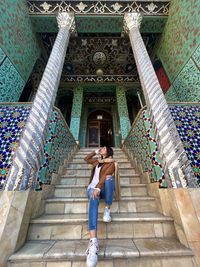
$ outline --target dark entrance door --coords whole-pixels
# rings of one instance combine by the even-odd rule
[[[113,125],[112,118],[111,114],[103,110],[96,110],[90,114],[88,118],[87,137],[87,146],[92,147],[112,146],[114,145],[113,138]]]

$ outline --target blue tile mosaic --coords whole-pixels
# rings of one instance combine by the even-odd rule
[[[53,172],[56,173],[59,167],[63,162],[66,157],[67,159],[67,154],[71,152],[76,144],[75,140],[70,132],[68,127],[64,119],[59,111],[55,109],[52,113],[50,121],[49,129],[45,144],[42,162],[39,172],[37,180],[36,189],[42,190],[43,184],[49,184],[51,181],[51,176]],[[30,105],[17,105],[15,106],[10,106],[4,105],[0,106],[0,190],[2,189],[6,180],[7,175],[9,171],[14,153],[18,145],[19,140],[28,117],[31,107]]]
[[[0,106],[0,189],[2,189],[4,183],[9,170],[14,152],[18,145],[18,142],[24,127],[30,111],[30,106],[23,106],[17,105],[19,106]]]
[[[49,131],[44,151],[43,163],[42,163],[37,181],[37,189],[42,189],[42,184],[50,183],[51,179],[51,174],[58,171],[59,166],[67,156],[67,154],[73,150],[75,145],[75,141],[62,117],[61,113],[57,110],[54,110],[50,122]],[[1,105],[0,108],[0,190],[3,187],[9,170],[14,152],[18,145],[18,142],[28,117],[30,110],[30,105],[21,105],[19,104],[14,106]],[[171,112],[174,119],[181,139],[183,143],[194,172],[200,184],[200,106],[194,105],[183,105],[171,104],[170,107]],[[141,137],[141,126],[144,133],[144,122],[147,128],[149,124],[149,118],[142,115],[140,123],[136,125],[135,134],[136,141],[135,144],[141,144],[146,147],[146,137],[150,137],[152,152],[156,152],[150,129],[148,130],[144,140],[144,136]],[[151,167],[149,162],[146,157],[143,163],[147,169]],[[141,155],[141,159],[145,157],[146,153]],[[134,138],[130,141],[134,143]],[[154,161],[159,159],[155,157]],[[160,168],[159,164],[155,165]]]
[[[192,105],[170,105],[170,109],[173,117],[175,121],[178,132],[183,143],[188,157],[191,163],[193,170],[195,174],[198,179],[198,183],[200,184],[200,106]]]

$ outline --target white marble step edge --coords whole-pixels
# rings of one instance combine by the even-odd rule
[[[88,175],[86,174],[82,175],[72,174],[63,174],[59,177],[62,178],[85,178],[87,177],[88,179]],[[120,172],[120,177],[127,178],[128,178],[140,177],[140,175],[136,173],[128,175],[126,174],[121,174]]]
[[[75,197],[64,198],[52,197],[54,198],[50,198],[46,199],[46,201],[47,203],[52,202],[88,202],[88,200],[85,196],[85,198],[73,198]],[[136,196],[134,197],[121,197],[120,201],[138,201],[142,200],[151,201],[149,200],[155,201],[155,198],[154,197],[146,196]],[[112,201],[115,202],[116,202],[116,200]],[[119,202],[118,200],[117,202]]]
[[[131,215],[126,213],[120,214],[116,213],[112,213],[112,222],[173,222],[173,218],[165,216],[161,214],[155,212],[149,213],[145,212],[147,213],[139,213],[131,214]],[[46,215],[45,214],[40,217],[35,219],[33,219],[29,222],[32,224],[59,224],[78,223],[87,222],[88,220],[87,214],[80,214],[64,215],[60,215],[56,214]],[[102,218],[101,217],[97,220],[102,223]]]
[[[89,166],[91,167],[84,167],[86,166],[77,168],[76,169],[65,166],[64,167],[65,169],[70,170],[86,170],[91,171],[92,167],[92,165]],[[119,165],[119,171],[122,170],[135,170],[135,168],[133,167],[120,167]]]
[[[169,238],[150,238],[148,239],[139,238],[135,239],[121,239],[99,240],[100,247],[99,256],[99,260],[107,259],[126,258],[138,258],[149,257],[153,258],[160,257],[181,257],[194,256],[191,250],[182,245],[178,240]],[[89,241],[82,240],[74,240],[70,241],[28,241],[19,251],[12,255],[9,259],[10,262],[29,261],[59,261],[70,260],[72,261],[85,260],[86,255],[85,252]]]
[[[69,185],[57,184],[56,186],[55,184],[55,189],[70,189],[87,188],[87,185]],[[143,183],[139,184],[123,184],[119,186],[122,188],[132,188],[143,187],[143,188],[147,187],[147,184],[142,184]]]

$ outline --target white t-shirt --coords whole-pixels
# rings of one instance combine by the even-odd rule
[[[99,182],[99,176],[102,165],[101,167],[98,167],[98,163],[97,166],[96,165],[95,170],[93,178],[91,182],[88,186],[88,190],[90,188],[95,188],[96,186]]]

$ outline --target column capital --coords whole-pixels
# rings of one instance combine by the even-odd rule
[[[71,28],[73,24],[74,20],[74,14],[72,13],[64,12],[60,12],[62,13],[58,13],[57,19],[58,27],[61,28],[68,26]]]
[[[125,13],[124,16],[124,23],[126,32],[127,30],[129,31],[133,28],[140,28],[140,27],[142,20],[142,15],[140,13],[134,12],[132,13]]]

